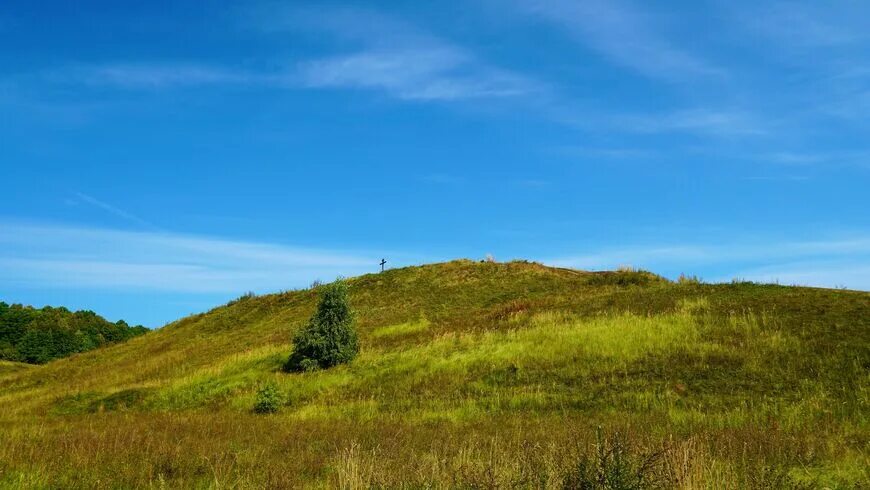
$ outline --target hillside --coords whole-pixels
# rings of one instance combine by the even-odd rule
[[[502,264],[456,261],[367,275],[348,280],[363,351],[352,364],[312,373],[282,374],[292,335],[315,309],[317,288],[238,300],[120,344],[36,366],[0,365],[0,486],[32,488],[197,487],[264,488],[406,486],[497,488],[581,488],[584,481],[636,480],[653,487],[775,488],[792,486],[857,488],[869,485],[870,293],[741,283],[713,285],[671,282],[646,272],[581,272],[521,262]],[[275,379],[286,398],[286,406],[275,416],[251,413],[258,385]]]
[[[31,366],[29,364],[11,361],[0,360],[0,375],[8,373],[12,373],[26,369]]]
[[[144,326],[131,327],[123,320],[113,323],[91,311],[71,311],[66,308],[46,306],[40,309],[29,306],[0,302],[0,360],[41,364],[66,356],[123,341],[148,331]]]

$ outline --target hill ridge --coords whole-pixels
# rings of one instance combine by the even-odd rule
[[[768,478],[772,467],[783,483],[860,484],[866,459],[860,449],[868,437],[866,413],[870,359],[870,297],[868,293],[747,283],[711,284],[671,281],[644,271],[573,271],[524,262],[485,263],[462,260],[389,270],[347,279],[363,350],[352,364],[313,373],[283,374],[280,369],[290,352],[292,335],[313,312],[319,288],[243,297],[206,312],[190,316],[127,342],[24,370],[0,373],[0,427],[17,427],[7,446],[0,449],[0,462],[20,475],[28,464],[19,457],[43,446],[48,486],[93,486],[96,480],[80,480],[73,468],[85,464],[90,478],[108,477],[129,486],[152,485],[159,474],[177,486],[200,486],[218,470],[221,486],[342,486],[344,464],[375,468],[363,480],[392,488],[427,473],[439,486],[472,485],[488,473],[461,465],[480,464],[484,453],[492,455],[498,478],[520,478],[518,470],[561,481],[568,476],[555,469],[594,448],[596,425],[628,436],[637,457],[645,451],[690,452],[704,481]],[[258,417],[251,412],[259,385],[274,381],[286,402],[277,416]],[[83,446],[83,462],[48,466],[48,461],[68,461],[62,443]],[[470,450],[465,463],[439,451]],[[430,474],[419,465],[429,457],[441,461]],[[561,448],[533,456],[525,446]],[[97,420],[101,429],[88,432]]]

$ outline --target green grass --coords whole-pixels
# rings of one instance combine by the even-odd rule
[[[868,293],[741,283],[713,285],[692,281],[673,283],[641,270],[594,273],[548,268],[524,262],[500,264],[457,261],[363,276],[349,280],[352,306],[357,310],[362,351],[351,364],[311,373],[284,374],[280,369],[291,349],[290,338],[315,309],[316,289],[246,298],[175,323],[124,344],[33,367],[0,364],[0,487],[199,487],[276,488],[321,487],[558,488],[603,475],[618,479],[642,470],[644,486],[674,488],[867,487],[870,438],[870,297]],[[253,414],[259,388],[274,383],[284,404],[276,414]]]
[[[430,326],[430,322],[424,318],[418,319],[420,320],[381,327],[374,329],[371,334],[373,338],[382,338],[399,337],[407,335],[417,334],[426,331]]]
[[[10,361],[0,360],[0,375],[18,372],[24,370],[28,368],[33,365],[23,363]]]

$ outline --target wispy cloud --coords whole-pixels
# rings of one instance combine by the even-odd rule
[[[861,262],[837,260],[818,260],[816,261],[800,261],[741,270],[737,271],[732,277],[759,282],[835,288],[846,288],[870,291],[870,264],[867,260]],[[713,279],[719,281],[728,281],[727,277]]]
[[[733,271],[726,279],[734,277],[747,278],[771,277],[775,271],[781,279],[801,278],[800,284],[824,286],[847,286],[852,288],[870,290],[870,276],[861,277],[850,273],[838,277],[836,271],[824,264],[848,264],[857,270],[870,269],[870,236],[856,236],[829,240],[749,242],[725,244],[675,244],[632,246],[557,258],[546,259],[542,261],[551,265],[581,269],[612,269],[621,265],[632,265],[656,271],[678,268],[685,272],[700,268],[718,267]],[[806,268],[801,264],[815,264]]]
[[[656,112],[634,112],[615,110],[605,110],[594,108],[583,110],[571,109],[569,103],[551,108],[546,112],[552,119],[566,125],[588,132],[648,135],[669,134],[687,134],[709,138],[724,139],[758,137],[769,135],[781,129],[781,123],[749,111],[711,107],[703,107]]]
[[[100,64],[91,66],[81,65],[51,72],[48,77],[60,82],[76,82],[98,86],[112,86],[129,89],[160,89],[182,87],[192,87],[204,85],[262,83],[269,80],[262,75],[227,68],[188,63],[169,63],[118,63]]]
[[[857,166],[870,167],[870,151],[864,151],[856,150],[854,151],[832,151],[828,152],[806,151],[780,151],[753,155],[752,158],[759,161],[768,162],[784,165],[797,166],[822,165],[829,166]]]
[[[776,1],[759,3],[747,9],[745,5],[733,8],[734,17],[749,30],[770,40],[777,42],[780,48],[795,49],[843,47],[870,39],[866,20],[870,12],[870,7],[864,2],[840,2],[834,7],[830,2],[822,1],[784,2]]]
[[[768,132],[767,123],[762,122],[758,117],[745,112],[708,109],[696,109],[651,115],[618,115],[613,117],[613,123],[626,131],[644,133],[683,132],[688,132],[714,136],[739,136],[762,135]]]
[[[74,195],[77,200],[96,207],[125,220],[151,230],[159,230],[158,227],[147,221],[124,210],[88,195],[80,192],[75,192]]]
[[[81,84],[130,90],[159,90],[213,86],[241,85],[277,89],[302,89],[347,88],[378,90],[400,99],[411,100],[452,100],[476,98],[495,98],[520,96],[538,90],[539,86],[530,80],[508,71],[480,64],[472,57],[459,49],[445,45],[435,46],[408,46],[387,50],[368,50],[299,62],[293,67],[271,72],[192,64],[156,63],[144,64],[124,63],[83,66],[51,72],[48,78],[55,82]]]
[[[517,75],[491,68],[476,66],[474,62],[465,55],[453,49],[442,47],[419,47],[390,51],[370,51],[344,56],[331,57],[302,64],[302,78],[309,87],[328,88],[355,88],[380,90],[400,99],[437,100],[450,100],[493,97],[510,97],[526,94],[533,90],[532,84]]]
[[[541,90],[541,85],[522,75],[488,64],[466,49],[425,32],[402,20],[371,11],[358,9],[321,7],[281,9],[277,12],[262,13],[258,16],[260,28],[274,31],[313,32],[327,36],[342,45],[341,52],[302,62],[298,67],[303,84],[312,88],[345,88],[378,90],[400,99],[413,100],[452,100],[476,98],[514,97]]]
[[[265,292],[307,285],[314,278],[330,279],[340,275],[353,275],[374,270],[375,257],[380,258],[383,253],[343,252],[161,232],[132,232],[104,229],[0,222],[0,286],[69,289],[91,288],[108,290],[161,291],[187,293],[237,293],[249,290]],[[391,263],[402,263],[403,258],[393,253]]]
[[[266,65],[279,67],[275,69],[223,66],[191,62],[124,62],[71,66],[49,72],[46,77],[55,82],[105,86],[131,90],[159,90],[208,86],[242,85],[278,89],[359,89],[379,91],[401,100],[446,101],[469,99],[514,97],[541,90],[541,85],[524,76],[489,64],[479,59],[468,50],[428,34],[401,20],[364,10],[333,8],[301,8],[270,5],[259,10],[251,17],[259,30],[295,34],[314,32],[341,45],[341,48],[323,56],[300,60],[274,58]]]
[[[791,118],[799,117],[829,125],[831,117],[841,119],[850,124],[867,126],[870,107],[870,71],[866,68],[870,62],[870,32],[866,19],[870,18],[870,5],[866,2],[830,2],[811,0],[799,2],[773,1],[738,5],[733,2],[722,2],[722,13],[735,44],[743,44],[754,52],[746,58],[756,58],[763,63],[763,68],[786,67],[788,74],[771,81],[772,90],[763,91],[768,99],[778,100],[793,108]]]
[[[654,28],[654,22],[635,7],[625,2],[606,0],[575,1],[571,0],[516,0],[516,4],[524,11],[559,26],[573,37],[617,65],[625,67],[652,78],[670,80],[683,80],[687,77],[721,75],[722,71],[708,62],[677,46]]]

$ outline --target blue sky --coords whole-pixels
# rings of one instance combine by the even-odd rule
[[[0,298],[8,302],[67,305],[154,327],[187,314],[202,311],[247,291],[269,292],[376,270],[381,256],[394,266],[463,257],[523,258],[589,270],[633,265],[674,277],[683,272],[714,281],[740,278],[870,290],[870,4],[863,2],[696,2],[472,0],[465,2],[11,2],[0,7],[0,164],[4,184],[0,199]]]

